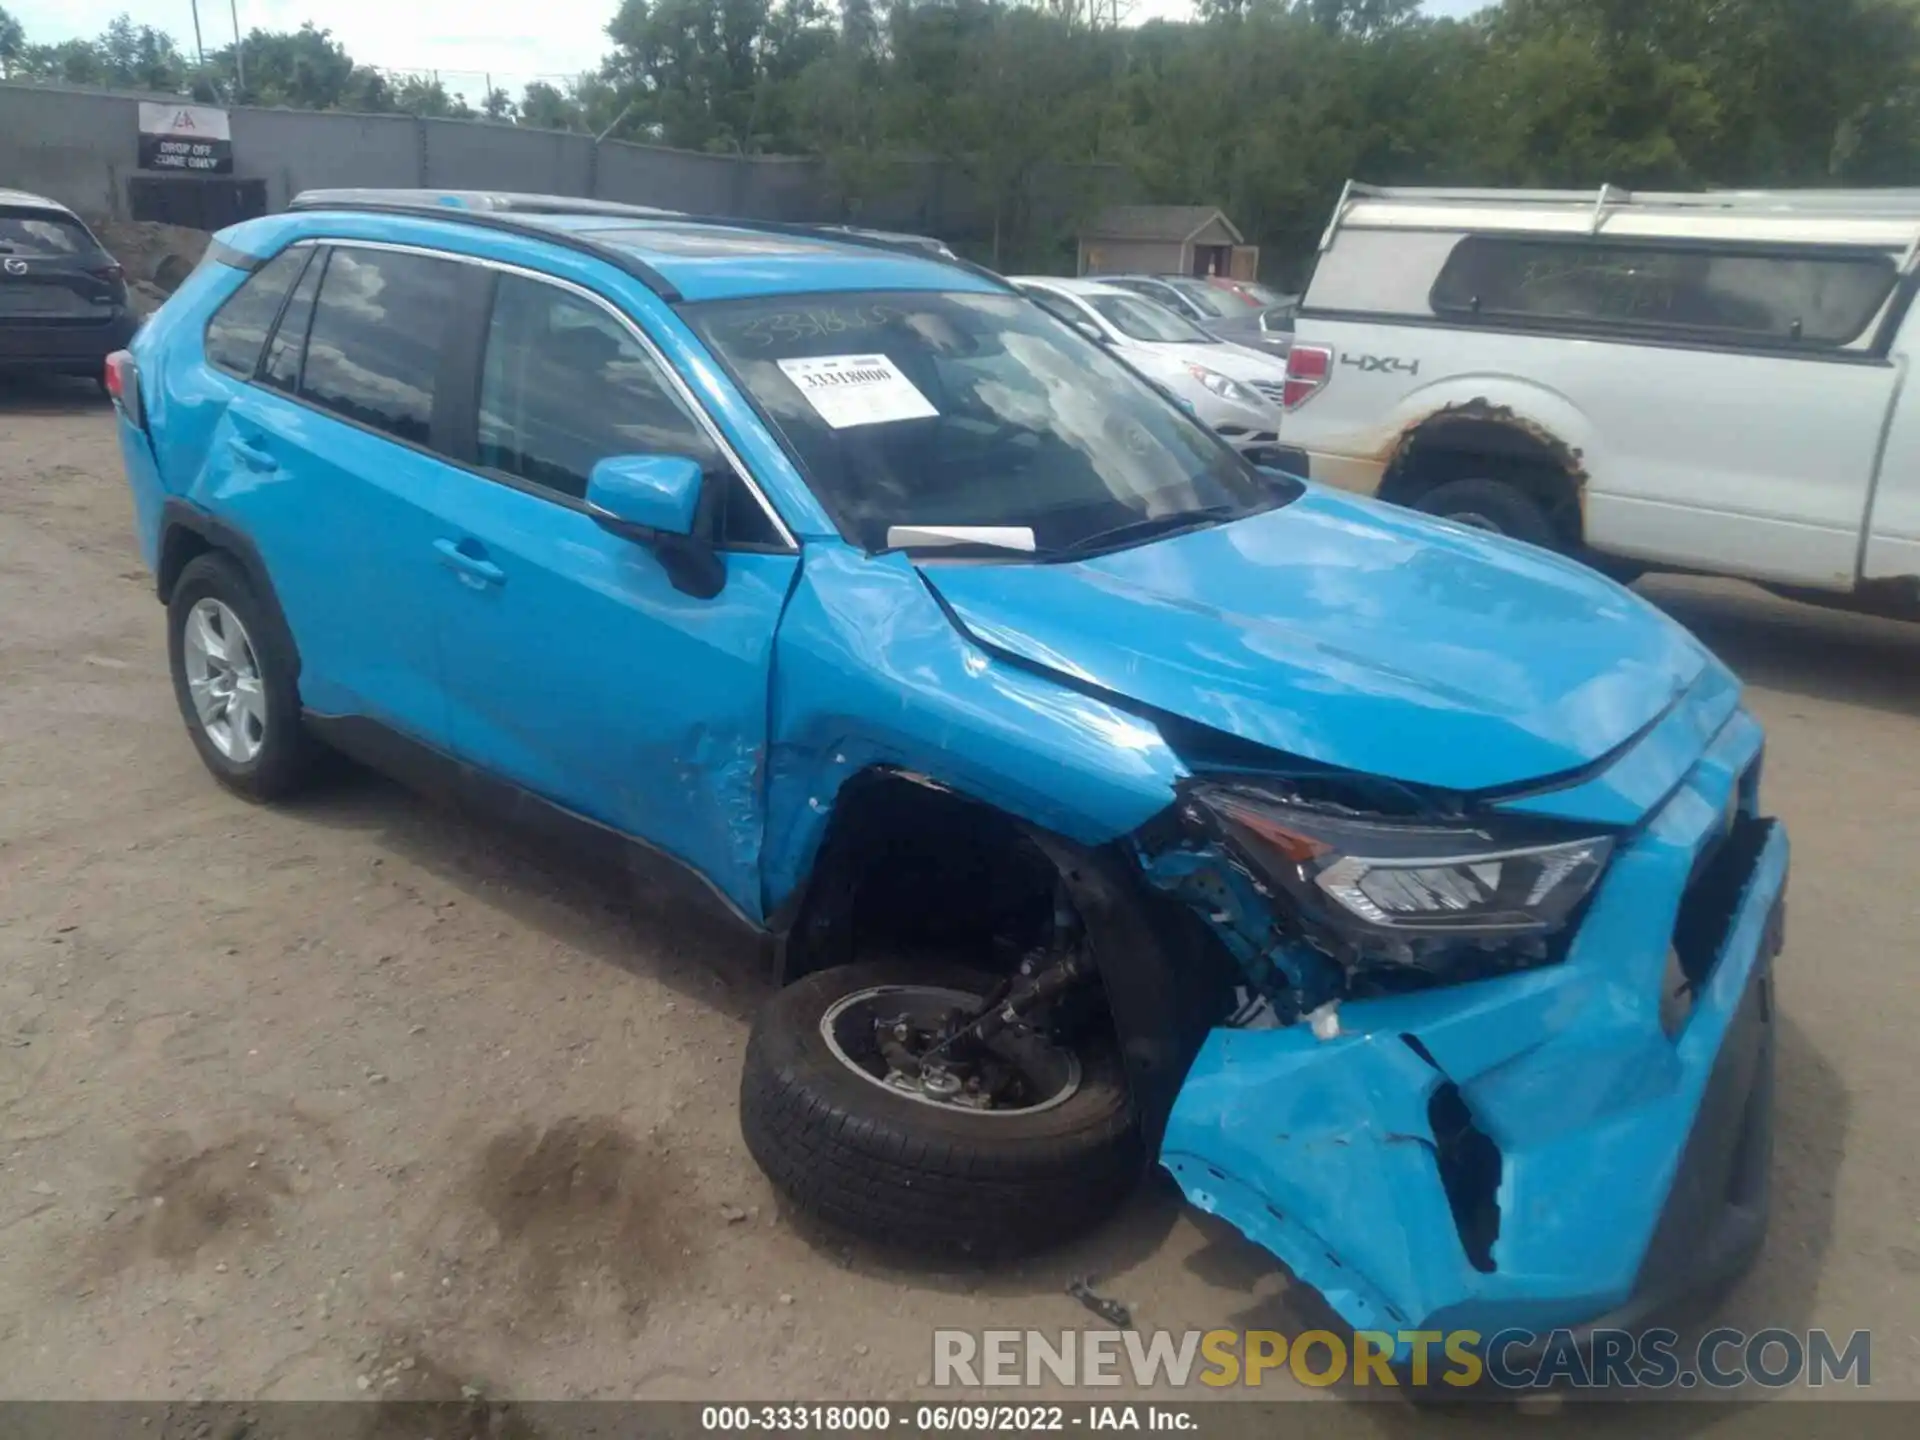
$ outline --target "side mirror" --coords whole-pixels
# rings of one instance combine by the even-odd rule
[[[705,522],[703,498],[722,494],[705,486],[702,465],[691,457],[671,455],[628,455],[603,458],[590,471],[585,497],[588,513],[597,525],[613,534],[651,547],[677,590],[704,600],[718,595],[725,584],[725,564],[711,543],[711,524]]]
[[[589,475],[585,498],[590,515],[604,528],[633,539],[650,541],[658,536],[688,536],[693,532],[703,481],[702,466],[690,457],[670,455],[626,455],[606,457],[596,463]]]

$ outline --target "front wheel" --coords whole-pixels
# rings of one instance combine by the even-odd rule
[[[772,1182],[800,1207],[841,1228],[908,1250],[943,1258],[994,1258],[1036,1250],[1084,1234],[1124,1201],[1143,1168],[1142,1144],[1117,1044],[1105,1028],[1066,1044],[1024,1028],[1001,1033],[987,1053],[919,1063],[929,1041],[956,1008],[971,1011],[993,990],[993,977],[945,964],[892,960],[838,967],[807,976],[773,997],[756,1021],[743,1068],[741,1122],[748,1148]]]

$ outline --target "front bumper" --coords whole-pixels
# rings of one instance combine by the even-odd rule
[[[1272,1251],[1356,1330],[1387,1332],[1404,1361],[1412,1331],[1496,1333],[1637,1324],[1740,1273],[1758,1249],[1765,1224],[1773,1041],[1771,959],[1779,948],[1789,848],[1783,830],[1752,815],[1761,733],[1739,712],[1662,806],[1618,852],[1562,964],[1507,977],[1343,1006],[1341,1036],[1323,1043],[1306,1027],[1212,1033],[1192,1067],[1169,1120],[1161,1156],[1190,1199]],[[1677,945],[1703,966],[1690,1013],[1671,1039],[1661,1021],[1661,987]]]

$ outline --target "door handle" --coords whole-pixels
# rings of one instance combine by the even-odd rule
[[[257,471],[266,472],[278,469],[277,461],[266,450],[236,434],[229,437],[228,446],[231,453],[247,468]]]
[[[483,553],[473,553],[479,548],[476,542],[469,541],[457,542],[445,538],[434,541],[434,548],[441,558],[441,563],[478,588],[505,583],[506,573],[501,568],[485,558]]]

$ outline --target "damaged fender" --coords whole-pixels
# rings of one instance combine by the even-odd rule
[[[763,879],[766,913],[776,914],[810,873],[841,789],[861,772],[887,767],[916,774],[1082,845],[1100,845],[1130,832],[1168,805],[1187,768],[1151,723],[1114,704],[1063,686],[1051,677],[991,655],[961,634],[910,560],[899,554],[870,558],[847,546],[810,545],[803,571],[780,625],[774,667]]]
[[[1788,854],[1784,831],[1741,810],[1761,746],[1759,727],[1742,713],[1727,724],[1684,782],[1615,856],[1563,963],[1500,978],[1345,1004],[1331,1039],[1307,1027],[1214,1031],[1195,1060],[1171,1114],[1160,1158],[1192,1201],[1269,1249],[1355,1328],[1390,1331],[1575,1327],[1737,1274],[1757,1248],[1765,1217],[1766,1088],[1771,1056],[1770,959],[1777,947]],[[1679,947],[1703,975],[1681,1029],[1663,1025],[1661,991]]]

